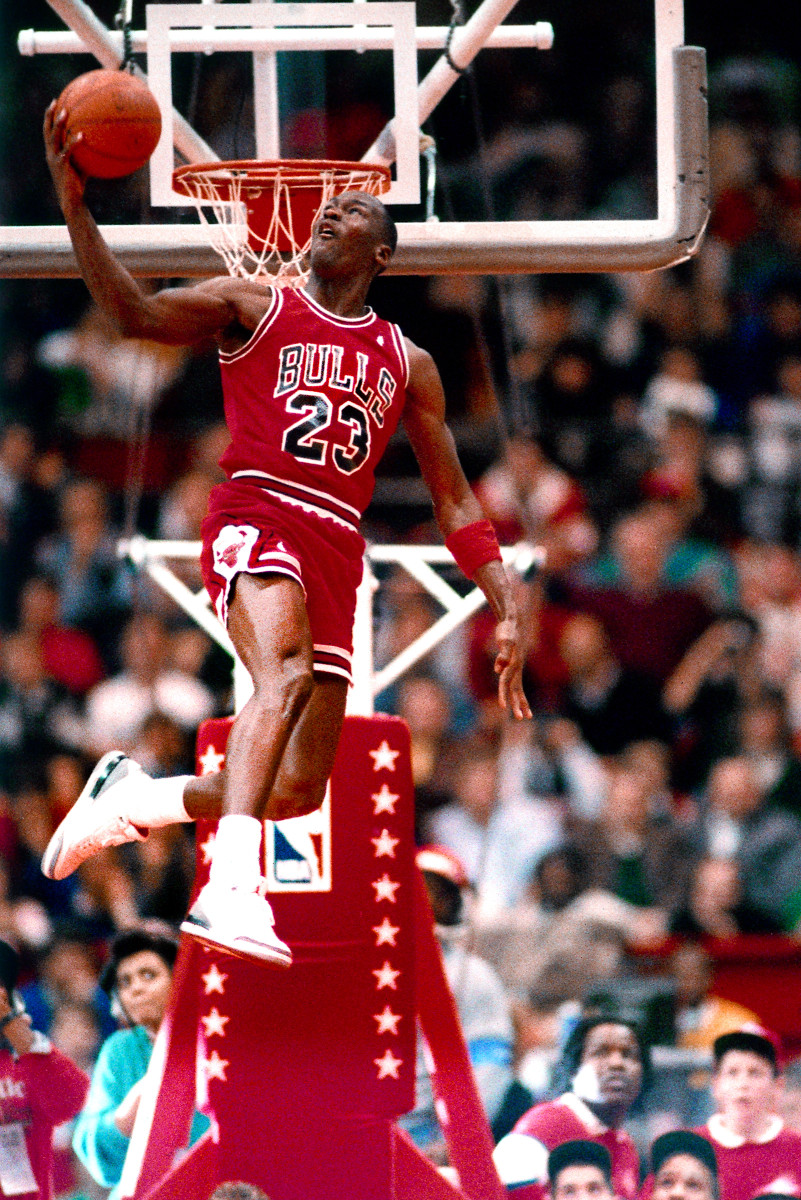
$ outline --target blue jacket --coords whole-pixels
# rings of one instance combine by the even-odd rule
[[[88,1095],[84,1107],[77,1120],[73,1138],[73,1147],[78,1157],[98,1184],[112,1188],[108,1200],[115,1200],[120,1195],[116,1186],[121,1178],[129,1141],[114,1125],[114,1113],[133,1085],[145,1075],[152,1052],[152,1043],[144,1028],[139,1026],[114,1033],[103,1043],[95,1066]],[[190,1145],[195,1143],[209,1127],[209,1119],[196,1111],[193,1118],[190,1134]]]

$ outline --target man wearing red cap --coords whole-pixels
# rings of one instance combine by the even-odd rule
[[[721,1036],[714,1043],[714,1071],[712,1089],[717,1111],[699,1131],[714,1147],[718,1168],[721,1196],[728,1200],[749,1200],[760,1192],[801,1194],[801,1135],[787,1129],[777,1113],[778,1085],[781,1063],[781,1047],[777,1036],[754,1024]]]

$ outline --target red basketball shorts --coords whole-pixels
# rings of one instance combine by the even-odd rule
[[[282,574],[296,580],[303,589],[313,644],[314,670],[351,679],[351,668],[356,590],[362,578],[364,541],[358,533],[291,506],[266,495],[257,485],[230,481],[216,486],[211,493],[208,513],[202,525],[201,566],[204,584],[219,618],[225,625],[233,584],[238,574]]]

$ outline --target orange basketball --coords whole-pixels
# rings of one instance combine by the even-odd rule
[[[143,166],[151,156],[159,140],[161,129],[161,114],[156,100],[144,82],[124,70],[98,69],[79,76],[64,89],[57,101],[56,116],[63,110],[67,111],[66,134],[82,134],[83,138],[73,151],[72,160],[84,175],[102,178],[114,178],[128,175]]]

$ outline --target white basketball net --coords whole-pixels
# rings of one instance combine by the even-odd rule
[[[308,277],[307,258],[311,242],[311,227],[322,206],[335,194],[351,189],[378,195],[390,185],[388,168],[367,164],[299,161],[295,162],[239,162],[204,164],[178,168],[173,175],[174,189],[193,203],[215,251],[222,257],[230,275],[285,286],[303,286]],[[299,196],[306,201],[298,214]]]

